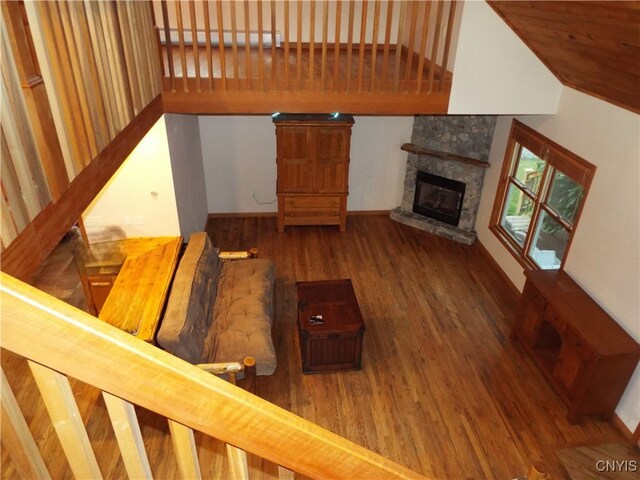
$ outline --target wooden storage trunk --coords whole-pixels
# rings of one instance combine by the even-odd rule
[[[365,327],[351,282],[351,280],[338,280],[297,283],[298,301],[298,329],[303,373],[318,373],[360,369],[362,352],[363,338]],[[313,323],[312,317],[322,317],[322,323]]]

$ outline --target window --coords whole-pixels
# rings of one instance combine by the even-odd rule
[[[544,269],[560,269],[564,264],[595,169],[593,165],[514,119],[505,155],[505,160],[493,210],[490,228],[525,268]]]

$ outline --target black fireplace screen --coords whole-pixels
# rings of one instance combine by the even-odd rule
[[[422,171],[417,171],[415,194],[413,208],[413,212],[427,216],[455,226],[457,226],[459,222],[465,190],[465,183],[426,173]]]

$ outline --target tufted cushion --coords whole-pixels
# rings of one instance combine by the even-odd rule
[[[216,295],[217,282],[221,267],[217,251],[212,245],[207,234],[203,232],[198,232],[191,235],[189,242],[175,274],[166,310],[157,337],[157,343],[164,349],[176,356],[192,363],[200,363],[204,342],[211,325],[211,306]]]
[[[273,262],[265,259],[251,259],[225,263],[222,268],[218,282],[218,295],[214,305],[212,314],[215,319],[203,353],[203,362],[221,362],[242,361],[247,356],[253,356],[256,360],[257,375],[271,375],[276,369],[276,355],[271,336],[272,301],[273,295],[272,289],[275,275]]]

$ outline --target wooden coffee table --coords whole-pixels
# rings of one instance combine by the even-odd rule
[[[322,373],[349,370],[359,370],[361,366],[362,343],[365,327],[350,279],[338,280],[303,282],[297,282],[298,310],[298,319],[297,323],[300,345],[303,373]]]

